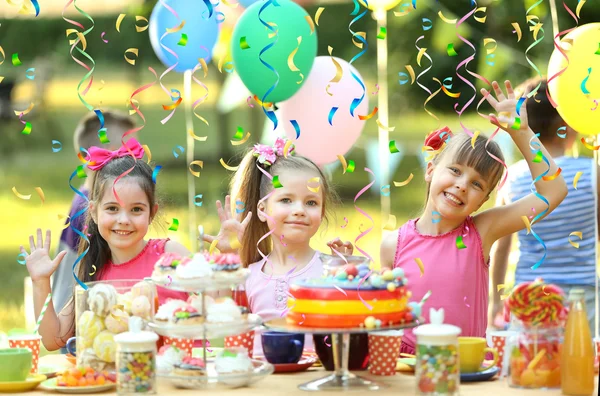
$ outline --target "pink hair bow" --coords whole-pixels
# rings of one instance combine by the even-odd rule
[[[144,150],[140,143],[135,138],[131,138],[122,146],[118,150],[114,151],[107,150],[99,147],[93,146],[88,149],[90,162],[87,167],[94,171],[102,169],[105,165],[107,163],[113,159],[130,155],[132,155],[137,159],[143,158]]]

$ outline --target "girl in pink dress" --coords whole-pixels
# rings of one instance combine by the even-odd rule
[[[163,252],[168,252],[189,255],[189,251],[183,245],[168,239],[145,239],[149,227],[158,210],[151,167],[141,160],[145,151],[137,140],[129,139],[119,150],[111,151],[96,147],[90,147],[88,167],[95,172],[89,199],[84,231],[88,236],[89,243],[82,237],[79,249],[79,254],[90,248],[79,264],[77,270],[79,280],[84,283],[99,280],[142,279],[151,275],[155,263]],[[37,244],[34,237],[30,236],[30,255],[22,245],[20,250],[26,257],[26,265],[33,282],[34,304],[35,315],[39,315],[47,295],[51,292],[50,279],[66,252],[62,251],[52,260],[49,256],[51,234],[48,229],[44,242],[41,229],[37,229]],[[65,346],[66,342],[74,333],[75,304],[72,298],[59,313],[55,311],[51,300],[39,329],[44,346],[51,351]],[[158,293],[160,304],[168,298],[186,299],[188,295],[159,288]]]

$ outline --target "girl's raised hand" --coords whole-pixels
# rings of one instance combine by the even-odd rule
[[[228,194],[225,199],[225,205],[224,209],[219,199],[216,203],[219,218],[221,223],[221,227],[217,236],[213,236],[206,234],[203,235],[203,240],[208,243],[212,244],[214,240],[218,240],[216,247],[223,253],[233,252],[237,249],[232,246],[232,242],[236,242],[236,240],[241,243],[245,230],[252,216],[252,212],[248,212],[248,213],[242,222],[242,211],[236,210],[236,215],[232,217],[231,210],[230,196]]]
[[[42,230],[38,228],[37,233],[37,245],[35,242],[34,236],[30,235],[29,240],[31,253],[29,255],[25,249],[21,244],[20,250],[25,256],[26,265],[33,282],[46,279],[49,280],[51,275],[54,273],[67,252],[63,251],[59,252],[52,261],[49,256],[49,251],[51,243],[51,231],[47,229],[45,242],[43,241]]]
[[[337,253],[335,251],[339,252],[340,254],[349,256],[352,255],[353,251],[353,247],[352,243],[348,241],[344,242],[339,238],[335,238],[334,240],[328,242],[327,245],[331,249],[332,253],[333,256]]]
[[[488,103],[493,107],[497,114],[490,114],[489,117],[490,122],[506,131],[510,134],[518,130],[527,130],[529,126],[526,107],[526,100],[520,104],[519,114],[517,108],[519,98],[516,98],[510,81],[506,80],[505,84],[507,95],[505,96],[497,81],[493,81],[492,85],[496,98],[489,92],[482,87],[481,91]],[[522,97],[526,97],[529,92],[524,92]],[[518,117],[519,121],[516,121]]]

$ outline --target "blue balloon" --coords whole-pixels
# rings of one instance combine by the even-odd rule
[[[212,51],[217,41],[219,33],[219,17],[223,14],[218,12],[208,0],[166,0],[163,2],[177,12],[179,19],[159,1],[155,6],[149,20],[149,33],[151,44],[157,56],[165,66],[172,67],[177,61],[177,65],[173,70],[180,72],[193,69],[199,62],[198,58],[204,58],[208,64],[212,56]],[[160,39],[166,33],[166,29],[173,29],[180,25],[182,19],[185,23],[184,27],[177,32],[168,34],[163,38],[162,44],[177,54],[178,58],[162,47]],[[183,34],[187,35],[187,43],[183,46],[184,38]]]
[[[259,0],[239,0],[239,2],[244,8],[248,8],[250,5],[254,4],[254,3]]]

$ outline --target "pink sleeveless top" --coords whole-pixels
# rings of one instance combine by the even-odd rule
[[[165,246],[169,239],[150,239],[144,248],[136,257],[131,260],[121,264],[115,265],[109,260],[102,269],[99,275],[98,280],[142,279],[151,276],[156,262],[160,256],[165,250]],[[189,294],[182,292],[175,292],[161,287],[157,287],[158,290],[159,304],[163,304],[169,298],[187,300]]]
[[[444,322],[462,328],[461,336],[485,337],[487,325],[487,315],[489,284],[489,264],[484,261],[481,237],[470,215],[461,226],[454,230],[441,235],[421,235],[416,228],[417,219],[410,220],[398,230],[398,240],[394,263],[394,267],[403,268],[408,281],[408,287],[412,294],[411,301],[419,301],[431,289],[431,295],[422,308],[422,315],[429,323],[429,308],[444,308],[445,314]],[[415,337],[412,330],[405,330],[401,352],[415,354]],[[456,245],[458,235],[463,235],[463,242],[466,248],[458,249]],[[416,257],[422,260],[424,270],[422,276]]]

